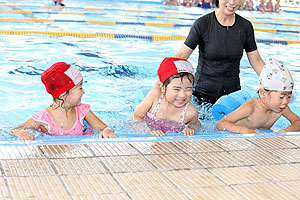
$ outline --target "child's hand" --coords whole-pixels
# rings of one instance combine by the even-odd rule
[[[99,138],[103,138],[101,137],[106,138],[117,138],[114,134],[113,130],[109,127],[105,127],[107,128],[104,128],[102,132],[99,133]]]
[[[12,132],[16,137],[17,135],[18,140],[24,140],[22,141],[30,140],[34,140],[33,134],[32,136],[29,132],[28,132],[24,130],[13,130]]]
[[[155,130],[148,132],[153,135],[164,136],[164,132],[160,130]]]
[[[183,131],[184,135],[189,136],[194,135],[195,131],[194,129],[190,128],[185,128]]]
[[[284,129],[282,129],[276,132],[280,133],[283,133],[288,132]]]
[[[247,134],[260,133],[260,132],[254,129],[251,129],[247,127],[241,126],[239,132],[241,134]]]

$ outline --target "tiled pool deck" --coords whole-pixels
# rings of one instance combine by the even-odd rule
[[[190,199],[300,199],[300,136],[280,136],[279,137],[245,138],[200,140],[171,141],[167,142],[138,142],[73,144],[41,145],[0,145],[0,187],[0,199],[7,199],[98,199]]]

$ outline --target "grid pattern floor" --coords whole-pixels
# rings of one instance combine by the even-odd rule
[[[136,199],[237,199],[300,199],[300,136],[283,136],[279,137],[223,139],[159,142],[106,143],[69,144],[63,145],[48,145],[0,146],[0,199],[32,199],[69,199],[73,200],[82,199],[115,199],[119,200]]]

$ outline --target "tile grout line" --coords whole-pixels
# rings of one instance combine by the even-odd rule
[[[55,174],[58,178],[58,179],[61,183],[69,196],[71,199],[75,199],[72,196],[71,191],[69,191],[66,185],[58,171],[54,165],[51,161],[51,158],[49,157],[48,156],[44,150],[44,149],[41,148],[41,146],[47,146],[47,147],[50,145],[39,145],[37,146],[38,148],[43,154],[47,160],[49,164],[53,170]]]
[[[115,177],[108,167],[103,162],[97,155],[96,157],[96,153],[86,144],[84,144],[84,145],[96,159],[110,175],[113,179],[119,186],[127,196],[130,199],[132,199],[128,193],[122,185]],[[89,143],[93,145],[95,144],[93,143]]]

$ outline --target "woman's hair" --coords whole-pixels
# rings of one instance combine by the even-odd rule
[[[219,7],[219,0],[215,0],[215,5],[218,9]]]
[[[171,81],[176,78],[180,78],[181,80],[182,81],[185,76],[193,85],[194,81],[194,77],[191,73],[185,72],[180,72],[182,73],[178,73],[173,75],[166,80],[163,84],[163,86],[167,87],[168,83],[169,85]]]

